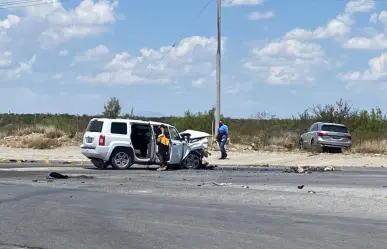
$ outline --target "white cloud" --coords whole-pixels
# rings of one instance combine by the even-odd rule
[[[18,67],[11,69],[6,71],[6,76],[9,78],[20,78],[22,73],[31,73],[32,71],[32,66],[35,64],[36,60],[36,55],[33,55],[29,60],[25,61],[19,63]]]
[[[0,19],[0,28],[8,29],[15,25],[19,24],[20,20],[20,18],[18,16],[14,15],[8,15],[6,19],[5,19],[1,21]]]
[[[290,31],[285,34],[284,39],[294,39],[303,40],[316,39],[339,38],[349,34],[353,22],[348,14],[342,14],[331,20],[324,26],[320,26],[313,30],[309,30],[297,28]]]
[[[324,54],[320,46],[321,45],[310,43],[303,43],[297,40],[283,40],[281,41],[273,42],[266,45],[262,48],[254,48],[252,51],[253,54],[257,56],[272,56],[279,55],[287,57],[311,58],[321,57]]]
[[[69,50],[62,50],[60,51],[59,52],[59,56],[67,56],[69,52],[67,51]]]
[[[383,10],[378,14],[379,13],[374,13],[370,16],[369,21],[370,23],[374,23],[375,25],[379,20],[387,29],[387,11]]]
[[[198,87],[203,86],[205,84],[206,80],[206,78],[199,78],[197,79],[192,81],[192,85]]]
[[[344,45],[345,48],[354,49],[364,49],[373,50],[386,49],[387,47],[387,37],[382,33],[370,38],[364,37],[354,37],[348,40]]]
[[[387,11],[383,11],[385,10],[381,11],[381,13],[380,13],[378,18],[379,20],[385,27],[387,30]]]
[[[343,74],[341,73],[337,75],[338,78],[344,81],[377,81],[385,79],[387,79],[387,53],[382,53],[380,56],[370,59],[368,63],[369,68],[365,70],[362,72],[358,71],[345,73]]]
[[[44,47],[57,44],[74,38],[80,38],[92,35],[97,35],[108,30],[109,25],[116,23],[116,15],[115,10],[117,6],[117,1],[105,1],[82,0],[76,8],[68,10],[64,8],[58,0],[41,0],[50,4],[26,7],[19,10],[26,12],[25,13],[28,22],[46,25],[46,28],[41,32],[40,41]]]
[[[282,84],[301,83],[313,81],[312,73],[317,64],[323,63],[324,53],[320,45],[311,43],[306,43],[296,40],[281,40],[279,41],[271,42],[260,48],[253,48],[251,51],[251,56],[245,60],[244,66],[256,74],[270,84]]]
[[[0,31],[0,44],[5,44],[11,42],[11,38],[9,37],[5,31]]]
[[[375,8],[375,1],[373,0],[352,0],[347,3],[345,8],[345,12],[350,13],[364,12],[368,12]]]
[[[144,48],[140,50],[141,55],[136,57],[132,56],[125,52],[116,54],[110,61],[106,63],[104,70],[96,75],[92,76],[88,76],[82,75],[77,78],[81,81],[95,83],[111,83],[126,84],[141,83],[152,70],[152,73],[144,83],[170,83],[180,79],[180,77],[204,78],[209,77],[214,69],[214,61],[217,44],[217,39],[213,37],[206,37],[194,36],[183,39],[180,43],[173,47],[162,47],[156,50],[152,49]],[[224,38],[222,44],[224,47],[224,42],[228,39]],[[168,54],[164,57],[168,50],[170,50]]]
[[[235,6],[240,5],[238,6],[245,5],[258,5],[262,3],[264,1],[262,0],[222,0],[223,7],[224,6]]]
[[[0,68],[9,66],[10,64],[11,66],[12,60],[12,53],[8,51],[4,51],[6,52],[0,53]]]
[[[89,49],[81,54],[76,56],[74,59],[73,64],[77,63],[78,62],[92,61],[102,57],[100,56],[103,56],[108,55],[110,51],[109,50],[105,45],[100,44],[97,47]]]
[[[343,45],[344,48],[352,49],[356,49],[373,50],[386,49],[387,47],[387,36],[386,38],[387,30],[387,11],[382,10],[380,14],[374,13],[371,16],[369,21],[372,23],[376,23],[379,21],[385,26],[386,32],[383,32],[375,35],[371,37],[353,37],[347,40]]]
[[[336,16],[334,19],[329,20],[327,24],[323,26],[318,27],[313,30],[309,30],[298,28],[296,28],[290,31],[285,35],[285,39],[297,39],[301,40],[316,39],[325,39],[330,38],[339,39],[343,38],[351,32],[351,27],[354,23],[353,14],[360,12],[368,12],[372,10],[375,6],[374,0],[350,0],[345,7],[345,12]]]
[[[372,23],[377,23],[378,18],[378,14],[377,13],[373,13],[373,15],[372,13],[369,19],[369,22]]]
[[[52,77],[55,79],[59,79],[63,78],[63,74],[61,73],[57,73],[59,74],[56,74]]]
[[[275,15],[273,11],[268,11],[266,12],[252,12],[248,15],[248,19],[253,20],[260,20],[273,18]]]

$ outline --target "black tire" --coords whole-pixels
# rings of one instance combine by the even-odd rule
[[[133,153],[131,153],[130,149],[119,148],[119,149],[114,150],[111,157],[111,163],[113,168],[119,170],[124,170],[130,168],[133,164],[134,158]]]
[[[102,160],[98,159],[91,159],[92,164],[99,169],[106,169],[109,165]]]
[[[195,152],[192,152],[183,160],[182,165],[183,167],[181,168],[190,169],[199,169],[203,166],[202,161],[202,159],[199,153],[194,151]]]
[[[316,144],[313,138],[311,141],[311,148],[313,152],[317,153],[321,153],[322,151],[321,145],[320,147],[317,143]]]

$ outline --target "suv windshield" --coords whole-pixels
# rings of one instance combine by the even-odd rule
[[[85,131],[92,132],[100,132],[102,131],[103,123],[105,122],[97,120],[93,120],[91,121],[90,121],[87,127],[87,130]]]
[[[344,126],[332,125],[323,125],[321,128],[322,131],[335,132],[344,133],[348,133],[348,129]]]

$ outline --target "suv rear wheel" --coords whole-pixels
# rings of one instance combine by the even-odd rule
[[[133,157],[131,153],[130,154],[128,150],[120,149],[116,149],[118,150],[114,151],[111,159],[112,167],[115,169],[121,169],[119,170],[127,169],[132,166],[133,162]]]

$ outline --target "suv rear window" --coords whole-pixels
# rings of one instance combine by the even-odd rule
[[[114,134],[127,135],[127,123],[121,122],[112,122],[111,125],[111,134]]]
[[[87,127],[87,131],[90,132],[101,132],[103,127],[104,122],[102,121],[97,120],[94,120],[90,121]]]
[[[344,133],[348,133],[348,129],[344,126],[330,125],[323,125],[321,128],[322,131],[335,132]]]

